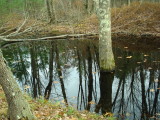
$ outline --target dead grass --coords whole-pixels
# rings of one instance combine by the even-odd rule
[[[130,6],[124,6],[121,8],[116,8],[112,9],[112,31],[115,32],[123,31],[134,34],[143,34],[147,33],[152,34],[156,34],[156,35],[160,33],[160,3],[150,3],[146,2],[141,4],[142,3],[137,2],[133,2]]]
[[[123,32],[123,33],[139,35],[146,34],[152,34],[150,35],[160,36],[160,3],[152,3],[146,2],[142,3],[136,2],[134,2],[128,6],[127,5],[120,8],[112,8],[112,32],[115,33]],[[89,17],[85,19],[78,23],[69,23],[49,24],[45,22],[29,19],[26,24],[22,29],[22,31],[29,27],[33,29],[29,32],[27,32],[27,36],[29,37],[33,36],[34,37],[39,36],[37,37],[48,36],[57,34],[76,33],[98,33],[98,21],[97,16],[94,14]],[[11,16],[10,17],[10,18],[6,24],[6,28],[8,29],[1,29],[0,27],[0,33],[6,31],[10,28],[17,28],[24,20],[25,19],[21,16],[15,15]],[[23,38],[25,36],[26,38],[26,34],[24,34],[19,36],[17,36]]]

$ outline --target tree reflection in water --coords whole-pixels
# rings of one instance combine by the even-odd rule
[[[160,51],[144,52],[131,51],[114,47],[114,51],[116,66],[115,72],[107,72],[99,71],[98,53],[97,42],[85,40],[86,41],[68,41],[59,40],[57,41],[40,42],[26,43],[19,43],[12,45],[3,48],[3,50],[5,57],[13,71],[14,75],[18,78],[18,82],[22,89],[27,89],[26,91],[30,94],[35,98],[41,96],[52,101],[60,101],[66,105],[71,105],[76,106],[77,109],[81,110],[85,109],[92,112],[102,113],[103,114],[110,113],[114,113],[114,115],[121,119],[128,119],[132,120],[137,119],[148,119],[153,116],[158,118],[160,110],[159,106],[160,72],[159,63],[160,65],[160,57],[159,55]]]

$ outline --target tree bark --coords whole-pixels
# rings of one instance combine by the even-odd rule
[[[54,23],[55,21],[55,17],[53,11],[53,2],[49,0],[46,0],[46,4],[48,17],[49,19],[49,23]]]
[[[9,120],[22,120],[20,119],[29,120],[34,120],[36,119],[34,115],[33,115],[31,111],[28,103],[23,96],[23,95],[18,85],[15,80],[10,68],[6,65],[5,58],[4,60],[2,52],[0,49],[0,85],[1,85],[3,89],[7,100],[8,106],[8,116]]]
[[[112,49],[111,31],[111,15],[110,10],[111,12],[110,7],[110,0],[99,0],[98,12],[96,13],[98,13],[99,23],[99,53],[100,65],[100,69],[105,71],[111,71],[115,69],[115,64],[114,57]]]

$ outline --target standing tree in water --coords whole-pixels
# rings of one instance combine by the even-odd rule
[[[95,111],[95,112],[99,112],[100,108],[102,112],[104,114],[107,112],[111,112],[112,106],[112,85],[114,77],[114,72],[112,72],[115,68],[115,64],[114,57],[112,49],[111,31],[111,17],[110,0],[95,0],[96,4],[96,10],[99,20],[99,54],[100,72],[100,80],[99,78],[100,84],[100,99]]]
[[[103,71],[111,71],[115,69],[115,64],[114,57],[112,49],[111,31],[111,17],[110,4],[110,0],[96,0],[96,8],[97,6],[96,10],[99,20],[99,55],[100,69]]]
[[[28,103],[23,96],[23,95],[18,85],[15,80],[13,75],[10,69],[6,64],[2,54],[2,52],[0,49],[0,85],[1,85],[3,89],[7,100],[8,106],[8,116],[9,120],[33,120],[37,119],[35,117],[30,110],[29,104]]]

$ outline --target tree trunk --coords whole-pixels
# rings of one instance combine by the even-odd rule
[[[90,14],[88,15],[92,14],[92,13],[94,9],[94,5],[93,0],[86,0],[85,3],[85,7],[87,11],[87,14]]]
[[[53,2],[49,0],[46,0],[46,4],[48,17],[49,19],[49,23],[54,23],[55,21],[55,17],[53,11]]]
[[[29,120],[33,120],[37,119],[35,117],[30,110],[29,104],[28,103],[23,96],[23,95],[18,85],[15,80],[13,75],[9,67],[6,65],[5,60],[3,57],[2,52],[0,49],[0,85],[1,85],[3,89],[7,100],[8,106],[8,116],[10,120],[19,120],[24,119]]]
[[[100,69],[105,71],[111,71],[115,69],[115,65],[113,53],[112,49],[111,32],[111,21],[110,4],[110,0],[99,0],[98,12],[96,13],[98,13],[99,23],[99,53]]]

